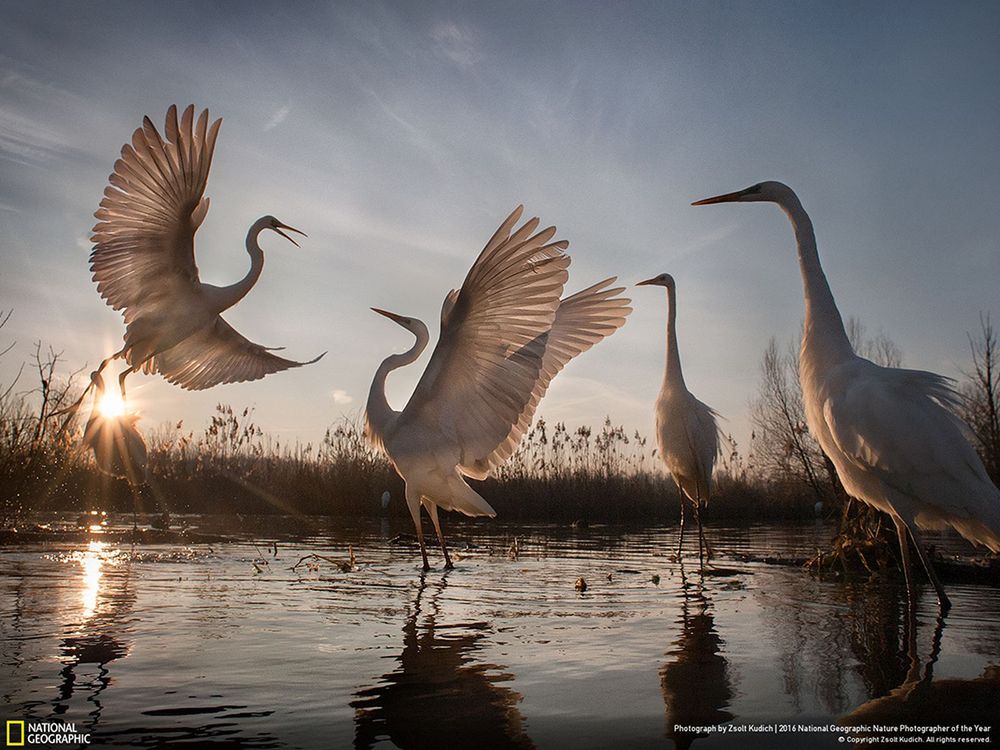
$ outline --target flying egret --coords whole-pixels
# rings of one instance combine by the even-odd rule
[[[791,220],[796,239],[805,297],[805,321],[799,371],[808,426],[834,466],[847,493],[890,515],[896,526],[910,599],[914,602],[907,531],[935,588],[940,607],[945,611],[951,605],[920,539],[919,529],[952,527],[969,540],[1000,552],[1000,491],[990,480],[978,455],[965,437],[963,424],[953,411],[960,399],[947,378],[928,372],[879,366],[854,353],[819,259],[812,223],[794,192],[782,182],[763,182],[737,192],[697,201],[693,205],[729,202],[775,202]]]
[[[258,379],[275,372],[317,361],[299,362],[276,356],[271,349],[247,340],[219,315],[239,302],[257,282],[263,268],[264,254],[257,241],[261,231],[270,230],[297,244],[284,230],[305,234],[268,215],[252,223],[245,241],[252,264],[243,280],[223,288],[201,282],[194,258],[194,236],[209,210],[209,198],[204,195],[221,118],[208,125],[208,109],[202,111],[195,125],[193,105],[186,108],[178,122],[176,106],[171,105],[165,118],[165,141],[147,116],[128,144],[124,144],[96,215],[100,222],[94,227],[91,269],[100,294],[114,310],[122,310],[126,326],[123,348],[103,361],[98,373],[116,358],[124,357],[129,366],[118,378],[123,397],[125,376],[137,371],[162,374],[168,381],[186,389],[201,390],[220,384]]]
[[[656,405],[656,435],[661,458],[677,486],[680,505],[680,529],[677,555],[680,559],[685,527],[685,495],[693,506],[698,526],[699,559],[703,559],[703,549],[707,547],[704,537],[701,512],[710,500],[712,471],[719,451],[719,432],[716,420],[717,413],[690,393],[686,386],[682,372],[676,330],[676,287],[674,278],[669,274],[664,273],[637,284],[663,286],[666,290],[668,311],[666,339],[666,364],[664,378]]]
[[[472,516],[495,516],[494,510],[463,478],[485,479],[514,452],[552,378],[572,359],[621,327],[631,310],[628,299],[616,297],[624,288],[609,288],[617,279],[607,279],[560,301],[570,262],[566,241],[551,242],[556,230],[553,226],[535,233],[540,221],[535,217],[512,232],[522,213],[520,205],[500,226],[469,271],[460,290],[452,290],[443,301],[440,340],[406,407],[400,412],[391,409],[384,394],[387,374],[416,360],[429,342],[428,328],[420,320],[372,308],[410,331],[417,340],[407,352],[386,357],[375,373],[366,407],[366,434],[373,444],[384,451],[405,482],[405,498],[415,525],[425,569],[429,569],[420,516],[421,504],[427,509],[449,569],[452,565],[439,523],[438,507]]]

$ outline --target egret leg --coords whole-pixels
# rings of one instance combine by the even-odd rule
[[[703,569],[705,560],[704,549],[705,543],[701,519],[701,507],[699,500],[695,505],[695,514],[698,527],[699,564]]]
[[[125,385],[125,381],[126,377],[134,371],[134,368],[130,367],[125,370],[119,375],[119,383],[121,395],[123,402],[125,401],[126,397]]]
[[[938,598],[939,608],[943,611],[947,611],[951,606],[950,600],[946,594],[942,585],[939,580],[919,535],[912,525],[907,524],[907,528],[914,542],[915,547],[923,565],[935,589]]]
[[[703,509],[707,507],[707,497],[703,502],[701,495],[700,486],[697,493],[697,516],[699,535],[699,544],[704,546],[706,560],[710,561],[712,557],[712,551],[704,533],[701,515]]]
[[[438,509],[436,505],[432,503],[427,503],[428,511],[436,532],[445,560],[445,569],[451,570],[454,567],[449,555],[439,521],[438,514]]]
[[[678,482],[678,495],[680,510],[680,520],[679,539],[677,553],[677,558],[681,560],[683,540],[685,528],[685,501],[681,487],[681,486]]]
[[[420,498],[419,494],[412,491],[407,487],[405,493],[407,505],[414,523],[422,557],[424,571],[430,570],[425,544],[420,513]]]
[[[909,548],[909,542],[907,535],[906,527],[902,520],[894,518],[900,547],[902,566],[904,570],[907,591],[908,607],[908,611],[915,608],[917,600],[912,575]]]

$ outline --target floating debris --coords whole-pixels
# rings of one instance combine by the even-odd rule
[[[660,576],[657,574],[653,574],[650,579],[653,584],[655,585],[659,585],[660,581]]]
[[[586,591],[588,587],[585,579],[581,576],[576,580],[575,585],[575,590],[582,592]]]
[[[516,535],[513,542],[508,549],[507,554],[508,559],[513,560],[518,560],[520,550],[518,537],[517,539]]]
[[[315,561],[324,561],[332,564],[337,567],[340,571],[345,573],[352,572],[355,568],[357,563],[355,555],[353,551],[353,545],[349,545],[349,559],[334,558],[313,553],[302,556],[289,570],[295,570],[305,562],[307,565],[307,569],[314,572],[319,570],[319,564]]]

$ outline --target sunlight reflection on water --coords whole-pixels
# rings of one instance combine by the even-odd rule
[[[674,725],[800,719],[828,722],[902,686],[909,670],[899,587],[890,582],[842,583],[817,581],[797,568],[738,561],[732,552],[804,556],[829,537],[824,527],[711,529],[710,542],[723,556],[706,575],[670,560],[676,530],[455,524],[448,530],[460,558],[455,571],[421,574],[416,550],[391,538],[411,532],[402,521],[363,523],[311,518],[308,536],[280,534],[278,520],[268,519],[250,532],[263,541],[197,545],[130,546],[101,540],[0,548],[0,698],[16,718],[76,720],[104,744],[148,747],[171,741],[229,741],[247,747],[434,747],[444,740],[454,747],[604,747],[725,746],[719,736],[705,738],[674,731]],[[933,682],[973,691],[1000,661],[1000,591],[980,586],[949,586],[956,604],[943,632]],[[918,650],[926,663],[934,625],[934,595],[925,591],[919,607]],[[352,543],[359,563],[349,574],[324,559],[292,568],[308,553],[344,559]],[[515,536],[521,553],[513,560],[507,555]],[[585,593],[573,588],[578,576],[589,582]],[[769,736],[761,747],[780,746]]]

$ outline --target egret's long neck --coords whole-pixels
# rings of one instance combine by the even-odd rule
[[[249,229],[246,239],[246,248],[251,260],[251,267],[243,279],[236,283],[222,288],[218,288],[215,294],[217,311],[221,312],[232,307],[249,293],[258,280],[262,272],[264,264],[264,254],[258,243],[258,236],[269,224],[268,220],[263,218],[256,221]]]
[[[380,442],[384,441],[386,431],[397,414],[388,403],[385,393],[386,380],[389,373],[416,361],[429,342],[429,337],[425,326],[420,325],[414,333],[416,340],[413,346],[404,353],[391,355],[383,360],[376,372],[371,385],[366,408],[366,427],[371,437]]]
[[[803,351],[808,347],[817,359],[817,364],[830,364],[853,355],[853,351],[844,327],[843,322],[820,262],[812,223],[794,192],[777,202],[791,220],[797,243],[798,257],[804,288],[805,314],[805,327],[803,339]]]
[[[685,385],[682,372],[676,332],[676,288],[672,286],[666,286],[668,311],[666,334],[666,364],[664,380],[664,388],[684,388]]]

